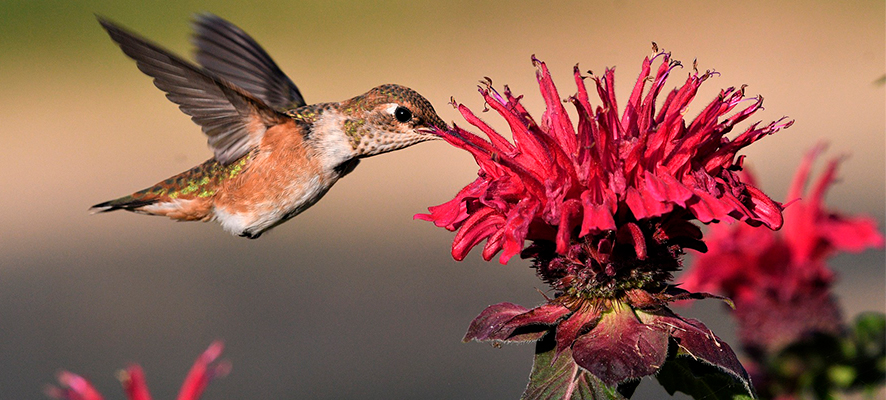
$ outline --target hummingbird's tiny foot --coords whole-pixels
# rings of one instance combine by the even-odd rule
[[[243,231],[239,236],[248,238],[249,239],[256,239],[261,236],[261,233],[254,234],[248,231]]]

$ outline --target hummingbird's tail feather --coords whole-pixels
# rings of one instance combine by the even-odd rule
[[[245,167],[248,158],[245,157],[236,163],[224,167],[214,160],[210,160],[189,170],[169,178],[150,187],[120,198],[97,204],[89,208],[92,214],[123,210],[141,214],[166,216],[173,219],[189,221],[198,220],[207,220],[211,218],[214,199],[224,181],[236,177]]]
[[[175,198],[165,195],[152,195],[149,188],[131,195],[97,204],[90,208],[90,213],[95,214],[121,210],[147,215],[165,216],[175,220],[184,221],[205,221],[212,218],[212,201],[207,198]]]
[[[196,197],[192,198],[182,197],[178,198],[164,194],[155,193],[156,186],[133,194],[94,205],[90,209],[91,214],[104,213],[119,210],[123,210],[146,215],[166,216],[172,219],[184,221],[207,220],[211,218],[212,202],[209,198],[202,198]]]
[[[154,200],[149,200],[137,199],[130,195],[116,199],[100,203],[92,206],[89,210],[91,214],[96,214],[109,212],[119,210],[123,210],[135,212],[140,208],[157,202]]]

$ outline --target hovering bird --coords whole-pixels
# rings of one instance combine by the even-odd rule
[[[197,66],[100,16],[100,23],[125,54],[135,60],[139,69],[153,78],[154,84],[202,129],[215,156],[202,164],[130,195],[95,205],[90,209],[94,213],[122,210],[186,221],[217,221],[229,233],[253,239],[311,207],[342,177],[352,171],[362,158],[397,150],[424,141],[438,138],[432,131],[447,128],[428,100],[409,88],[392,84],[378,86],[361,95],[344,101],[307,105],[298,89],[256,41],[232,23],[212,14],[201,14],[194,21]]]

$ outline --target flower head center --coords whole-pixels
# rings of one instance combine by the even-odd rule
[[[640,224],[633,224],[634,235],[605,232],[574,239],[566,254],[557,253],[554,243],[537,241],[523,253],[524,257],[533,259],[533,265],[539,277],[561,293],[577,299],[601,299],[618,300],[631,290],[640,289],[650,292],[658,292],[664,290],[676,271],[681,267],[682,248],[674,244],[669,235],[659,232],[662,228],[661,219],[654,219]]]

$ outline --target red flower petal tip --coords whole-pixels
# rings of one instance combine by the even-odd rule
[[[216,341],[211,344],[195,362],[185,380],[177,399],[182,400],[198,400],[212,379],[225,376],[230,372],[230,362],[216,362],[223,349],[222,341]],[[46,390],[46,394],[53,398],[61,400],[103,400],[101,394],[85,379],[75,374],[65,371],[59,374],[58,380],[60,386],[49,386]],[[132,365],[118,373],[118,377],[129,400],[151,400],[143,370],[139,365]]]

